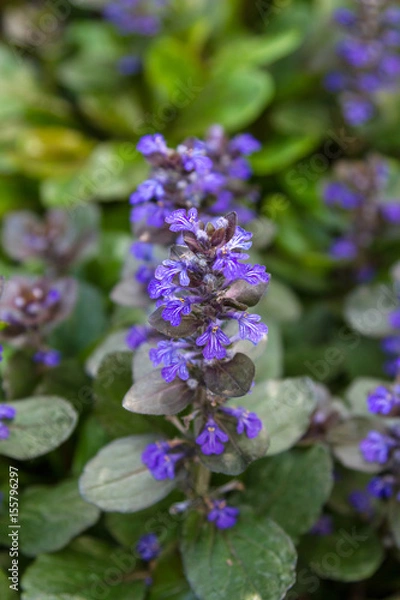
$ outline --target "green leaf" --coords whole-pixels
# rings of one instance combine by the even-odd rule
[[[368,337],[380,338],[390,334],[392,330],[389,324],[389,314],[398,307],[397,297],[393,289],[389,286],[381,284],[376,284],[372,286],[363,286],[353,291],[347,298],[345,303],[344,314],[347,321],[352,328],[359,333]]]
[[[304,434],[308,429],[311,415],[315,409],[317,398],[317,391],[312,381],[306,377],[290,378],[279,381],[266,381],[256,384],[251,394],[240,400],[241,404],[247,409],[256,413],[263,422],[268,432],[271,442],[268,455],[277,454],[292,447]]]
[[[105,357],[116,352],[127,352],[126,336],[128,332],[128,328],[123,330],[111,333],[104,338],[89,357],[86,362],[85,367],[90,376],[94,378],[97,376],[99,369]]]
[[[137,380],[124,396],[122,405],[125,409],[134,413],[153,415],[173,415],[179,413],[190,403],[195,399],[196,392],[188,387],[186,383],[177,377],[170,384],[162,378],[160,370],[156,370]]]
[[[150,428],[149,422],[144,418],[140,416],[127,414],[123,409],[122,402],[125,396],[132,385],[132,352],[118,352],[106,356],[100,366],[94,385],[95,400],[94,413],[96,417],[108,433],[114,437],[119,437],[134,434],[139,434],[148,432]]]
[[[177,326],[172,326],[170,322],[164,320],[162,316],[165,307],[159,307],[151,314],[148,320],[151,326],[161,333],[167,336],[176,338],[189,336],[195,333],[201,324],[201,321],[193,315],[183,316],[179,325]]]
[[[203,82],[204,77],[200,63],[188,45],[175,38],[163,38],[157,37],[150,46],[146,54],[145,63],[145,74],[152,88],[160,97],[169,101],[172,107],[182,108],[191,102],[191,97],[184,92],[192,86],[201,87]],[[184,55],[185,60],[181,60]]]
[[[191,513],[184,526],[181,549],[185,572],[194,593],[201,600],[223,600],[231,598],[238,600],[281,600],[295,581],[296,552],[290,539],[279,526],[269,519],[256,519],[249,514],[243,514],[234,528],[222,532],[217,530],[214,525],[207,522],[201,514]]]
[[[151,435],[140,435],[126,437],[116,440],[104,447],[86,466],[80,479],[80,489],[83,497],[105,511],[128,512],[136,512],[154,504],[163,498],[173,489],[175,482],[170,480],[156,481],[142,462],[141,457],[143,451],[148,444],[155,442],[157,438]]]
[[[10,437],[0,442],[0,454],[20,460],[25,460],[41,456],[60,446],[70,435],[75,427],[78,416],[75,410],[70,403],[63,399],[55,396],[41,397],[40,396],[6,403],[16,409],[16,416],[9,426],[10,430]]]
[[[176,547],[174,545],[161,554],[157,561],[156,567],[152,574],[153,581],[149,593],[148,600],[196,600],[183,573],[183,568],[181,559]]]
[[[22,552],[29,556],[35,556],[39,554],[59,550],[69,543],[74,537],[92,525],[98,520],[100,513],[98,508],[85,502],[79,494],[77,479],[63,482],[55,486],[37,486],[28,488],[21,496],[19,518],[21,527],[20,542]]]
[[[256,346],[247,340],[241,340],[235,344],[235,350],[244,354],[254,363],[256,371],[255,378],[256,383],[263,381],[269,378],[277,378],[281,376],[283,371],[283,346],[280,325],[271,318],[262,318],[263,322],[268,324],[268,330],[267,339],[260,341]]]
[[[298,320],[301,316],[302,312],[302,307],[298,298],[291,288],[278,280],[274,277],[269,284],[267,293],[256,308],[256,312],[262,316],[263,321],[267,323],[272,318],[279,322],[290,322]]]
[[[281,526],[290,536],[296,538],[309,530],[318,518],[325,503],[329,497],[333,483],[333,465],[328,448],[316,445],[308,449],[295,449],[271,458],[266,458],[253,465],[246,474],[246,490],[243,500],[256,507],[257,515],[268,516]]]
[[[15,591],[9,588],[11,587],[8,587],[14,583],[8,579],[8,574],[7,574],[2,570],[0,570],[0,595],[2,599],[3,600],[14,600],[15,598]]]
[[[247,36],[239,37],[236,35],[234,39],[226,41],[222,46],[221,50],[216,54],[214,61],[214,69],[222,73],[227,69],[240,65],[245,67],[250,66],[265,66],[275,61],[280,59],[293,51],[301,44],[303,35],[298,29],[289,29],[278,34],[273,34],[254,36]]]
[[[205,130],[214,123],[219,123],[229,130],[235,130],[246,126],[259,116],[272,99],[274,88],[272,78],[266,73],[260,71],[247,69],[238,69],[213,79],[197,93],[190,105],[184,111],[177,125],[180,135],[203,135]]]
[[[23,351],[16,351],[5,363],[3,369],[4,386],[6,393],[8,399],[16,399],[26,397],[32,392],[39,378],[37,367],[32,358],[32,356]],[[21,377],[21,373],[24,373],[24,377]]]
[[[251,359],[243,353],[237,353],[232,360],[225,362],[220,362],[212,366],[205,367],[204,374],[204,380],[207,388],[215,394],[227,397],[239,397],[247,394],[251,387],[255,373],[255,366]]]
[[[397,498],[392,498],[389,504],[388,509],[388,523],[396,546],[400,549],[400,504]]]
[[[365,526],[354,526],[350,521],[344,526],[337,529],[332,535],[324,536],[307,536],[300,545],[299,551],[314,572],[319,576],[323,578],[346,582],[361,581],[370,577],[378,569],[384,558],[384,549],[377,535],[369,528]]]
[[[63,355],[68,356],[75,356],[101,337],[105,332],[107,324],[105,309],[105,300],[97,288],[86,282],[79,281],[78,299],[72,315],[52,332],[50,339],[50,344],[62,351]]]
[[[267,175],[279,172],[311,153],[317,148],[321,137],[313,135],[298,135],[296,136],[282,136],[269,140],[268,145],[250,159],[255,175]]]
[[[135,577],[136,559],[132,552],[128,553],[97,540],[89,538],[79,538],[69,548],[53,554],[44,554],[38,557],[34,563],[30,565],[25,572],[21,582],[23,591],[22,600],[92,600],[99,597],[103,600],[142,600],[145,596],[145,585],[143,580]]]

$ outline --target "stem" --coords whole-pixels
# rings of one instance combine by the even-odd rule
[[[200,463],[198,466],[197,476],[196,480],[195,489],[196,493],[200,496],[204,496],[207,494],[209,487],[211,476],[210,470]]]

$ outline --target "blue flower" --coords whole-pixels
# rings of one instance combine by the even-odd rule
[[[241,339],[247,339],[251,341],[255,346],[266,336],[268,332],[268,328],[265,324],[261,322],[261,316],[256,314],[247,313],[247,312],[242,313],[236,312],[234,318],[238,321],[239,327],[239,335]]]
[[[350,27],[354,25],[357,21],[356,15],[352,10],[345,8],[340,8],[335,11],[334,16],[335,21],[339,24],[345,27]]]
[[[359,193],[352,190],[346,185],[344,183],[337,181],[326,184],[324,191],[324,200],[329,206],[336,204],[347,210],[351,210],[356,208],[364,201],[364,197]]]
[[[144,343],[148,340],[150,330],[148,326],[142,325],[137,325],[132,327],[131,327],[125,339],[127,346],[133,351],[140,347]]]
[[[250,134],[244,133],[235,136],[230,142],[229,147],[231,151],[237,152],[246,156],[258,151],[261,149],[261,145],[259,141]]]
[[[211,509],[207,516],[208,521],[214,523],[217,528],[222,530],[226,529],[231,528],[236,525],[237,520],[239,516],[239,511],[237,508],[228,506],[225,500],[218,500],[214,501]]]
[[[201,446],[201,450],[203,454],[208,455],[214,454],[219,455],[223,453],[225,448],[223,444],[229,441],[229,437],[217,424],[211,416],[207,421],[202,431],[196,439],[196,443]]]
[[[372,478],[368,484],[367,488],[371,495],[377,498],[382,499],[389,499],[393,495],[394,491],[394,478],[390,476],[377,476]]]
[[[182,158],[183,166],[186,171],[195,171],[201,175],[208,173],[213,168],[213,162],[206,154],[206,147],[205,143],[198,140],[195,140],[191,146],[182,143],[177,149]]]
[[[343,109],[345,117],[348,123],[353,126],[356,126],[364,124],[372,118],[375,112],[374,105],[368,100],[364,98],[356,96],[352,96],[343,100]]]
[[[161,546],[159,541],[157,535],[153,533],[142,535],[136,546],[136,550],[141,559],[147,562],[151,561],[155,559],[160,555],[161,551]]]
[[[192,208],[187,211],[184,209],[179,209],[175,211],[170,215],[166,219],[166,223],[170,224],[170,230],[174,232],[189,231],[197,232],[198,227],[198,212],[196,208]]]
[[[164,195],[164,190],[162,185],[158,181],[153,179],[149,179],[140,184],[135,192],[131,195],[130,200],[130,204],[137,204],[146,202],[154,198],[162,199]]]
[[[16,410],[14,407],[4,404],[0,404],[0,436],[0,440],[6,440],[10,435],[10,430],[8,426],[4,423],[1,420],[5,419],[10,421],[14,419],[16,415]]]
[[[134,75],[140,72],[142,65],[142,61],[140,57],[136,55],[127,55],[120,58],[117,64],[118,70],[121,74],[125,76]]]
[[[173,479],[175,478],[175,474],[176,464],[185,456],[184,452],[172,448],[168,442],[157,442],[148,445],[142,453],[142,461],[150,471],[153,476],[156,480]]]
[[[373,413],[380,414],[388,415],[392,410],[395,404],[395,398],[393,393],[383,385],[379,385],[368,396],[367,401],[369,410]]]
[[[266,267],[263,265],[254,264],[256,265],[249,265],[247,264],[243,266],[241,274],[241,279],[246,281],[252,285],[257,285],[261,283],[268,283],[270,279],[270,275],[266,271]]]
[[[373,512],[373,507],[371,501],[371,496],[367,491],[363,490],[355,490],[349,494],[348,499],[350,504],[356,511],[360,513],[364,513],[368,515],[372,515],[374,511]]]
[[[242,434],[245,432],[247,437],[250,439],[257,437],[262,429],[263,425],[256,413],[248,411],[248,410],[242,407],[232,408],[227,407],[223,407],[221,410],[225,413],[233,417],[237,420],[237,426],[236,430],[238,434]]]
[[[340,260],[352,260],[356,258],[357,254],[357,247],[354,241],[348,238],[339,238],[334,241],[330,248],[329,252],[332,258]]]
[[[60,364],[61,360],[61,355],[59,351],[52,349],[47,350],[39,351],[34,354],[33,360],[37,363],[41,363],[46,366],[50,368],[56,367]]]
[[[376,462],[380,464],[384,464],[388,462],[391,450],[395,444],[393,439],[387,435],[383,434],[378,431],[374,430],[370,431],[365,439],[361,441],[360,448],[362,455],[367,462]]]
[[[321,515],[317,522],[312,527],[309,532],[311,535],[322,536],[327,536],[332,534],[334,529],[333,524],[333,518],[329,515]]]
[[[230,338],[224,333],[220,327],[214,323],[212,323],[206,328],[205,332],[196,339],[196,346],[204,346],[203,353],[204,357],[209,360],[214,359],[220,359],[225,358],[227,354],[226,347],[231,344]]]
[[[178,298],[166,302],[164,309],[162,312],[162,318],[165,320],[170,322],[172,326],[176,327],[180,324],[183,316],[190,314],[191,310],[191,301],[187,298]]]
[[[145,156],[149,156],[155,154],[159,154],[166,155],[168,149],[164,137],[160,134],[156,134],[152,135],[146,135],[142,137],[139,141],[137,145],[137,150]]]

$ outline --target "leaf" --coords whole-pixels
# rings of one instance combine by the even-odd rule
[[[256,312],[261,315],[263,321],[268,323],[271,318],[279,322],[289,322],[296,321],[301,317],[302,311],[302,307],[298,298],[291,288],[273,277],[268,287],[268,292],[257,307]]]
[[[50,337],[50,344],[59,349],[66,356],[75,356],[97,340],[104,334],[107,324],[105,309],[105,300],[97,288],[86,282],[79,281],[78,298],[74,311],[71,316],[53,331]]]
[[[271,381],[264,381],[255,385],[251,394],[241,400],[241,404],[247,409],[256,413],[263,422],[268,432],[271,442],[267,455],[274,455],[290,448],[298,442],[309,427],[311,415],[315,409],[317,398],[317,391],[313,381],[305,377]]]
[[[264,457],[267,452],[269,444],[269,436],[264,426],[256,438],[249,438],[244,434],[237,434],[236,427],[236,421],[221,417],[218,421],[219,426],[229,435],[229,441],[225,444],[225,448],[223,453],[219,455],[204,455],[199,449],[198,456],[201,462],[211,471],[228,475],[237,475],[243,472],[247,468],[249,464],[258,459]],[[195,420],[195,428],[196,438],[204,425],[204,421],[201,417]]]
[[[204,380],[207,388],[215,394],[228,397],[239,397],[247,394],[251,387],[255,373],[255,367],[252,361],[245,354],[237,353],[231,361],[223,362],[218,362],[211,366],[206,367],[204,371]]]
[[[296,552],[290,539],[279,526],[269,519],[256,519],[250,515],[242,515],[234,528],[222,532],[217,530],[214,525],[206,522],[201,514],[191,513],[184,525],[181,549],[185,572],[194,593],[201,600],[218,600],[232,598],[239,600],[280,600],[295,581]]]
[[[215,123],[219,123],[229,131],[239,129],[246,126],[259,116],[272,99],[274,87],[272,78],[266,73],[253,69],[241,68],[211,79],[211,81],[200,90],[196,89],[197,94],[193,93],[193,100],[183,112],[178,122],[177,127],[180,135],[203,135],[205,129]]]
[[[0,570],[0,593],[2,600],[14,600],[15,598],[15,591],[9,587],[9,586],[13,584],[13,582],[8,579],[8,574],[4,573],[6,572],[2,570]]]
[[[170,322],[164,320],[162,316],[165,307],[158,307],[150,316],[148,320],[150,325],[163,334],[167,336],[176,338],[189,336],[195,333],[201,324],[201,322],[192,315],[183,316],[179,325],[177,326],[172,326]]]
[[[224,296],[224,298],[236,300],[250,307],[256,306],[265,293],[269,284],[263,282],[256,285],[252,285],[243,280],[237,280],[228,288]]]
[[[359,471],[370,473],[375,473],[381,470],[383,466],[365,461],[359,447],[361,442],[367,435],[370,430],[380,428],[377,419],[374,420],[361,417],[354,417],[354,418],[336,426],[329,431],[327,441],[332,446],[334,455],[345,467]]]
[[[297,29],[292,28],[277,34],[273,34],[254,36],[245,36],[239,37],[236,35],[232,41],[228,40],[221,46],[221,50],[216,55],[214,68],[222,73],[227,69],[231,68],[239,64],[243,66],[265,66],[280,59],[295,50],[302,42],[303,34]]]
[[[6,403],[16,409],[16,416],[9,426],[10,430],[10,437],[0,442],[0,454],[20,460],[26,460],[41,456],[60,446],[70,435],[74,429],[77,422],[78,415],[70,403],[63,399],[55,396],[41,397],[40,396]]]
[[[149,593],[148,600],[197,600],[192,592],[184,575],[183,570],[182,561],[175,545],[174,545],[167,548],[158,559],[155,569],[152,574],[152,584]]]
[[[16,399],[25,397],[31,393],[32,389],[34,389],[39,377],[37,366],[34,362],[32,356],[23,351],[18,350],[4,363],[4,385],[8,399]],[[24,373],[24,377],[21,377],[21,373]]]
[[[22,600],[92,600],[99,597],[103,600],[143,600],[145,596],[145,585],[143,580],[135,579],[135,573],[136,559],[132,552],[124,552],[96,539],[86,538],[79,538],[69,548],[53,554],[44,554],[38,557],[28,568],[23,575],[21,583],[23,590]]]
[[[111,333],[105,337],[101,343],[97,346],[86,362],[86,370],[90,376],[94,378],[98,373],[101,364],[105,357],[116,352],[122,352],[127,350],[126,337],[129,329],[123,329],[125,330]]]
[[[396,309],[398,305],[397,297],[393,289],[389,286],[381,284],[376,284],[371,286],[362,286],[353,291],[347,298],[345,303],[344,314],[347,321],[352,328],[359,333],[368,337],[379,338],[389,335],[392,331],[389,322],[389,314]]]
[[[201,87],[204,77],[200,63],[188,45],[176,38],[168,37],[157,37],[150,46],[145,57],[145,74],[153,90],[162,98],[169,101],[173,108],[181,108],[190,103],[191,97],[187,91],[192,86]],[[181,60],[184,55],[185,61]]]
[[[122,407],[122,402],[125,395],[132,385],[132,352],[120,352],[107,355],[101,363],[97,377],[94,383],[95,404],[93,413],[108,433],[114,437],[118,437],[135,434],[147,433],[150,429],[150,425],[147,420],[142,417],[126,414]]]
[[[400,549],[400,504],[397,498],[392,498],[389,503],[388,508],[388,524],[395,542],[396,546]]]
[[[320,444],[307,449],[294,449],[274,457],[264,459],[251,466],[246,475],[245,483],[246,489],[243,500],[256,507],[257,515],[268,516],[281,526],[292,538],[297,538],[308,531],[318,518],[325,503],[328,499],[333,485],[333,464],[328,449]]]
[[[92,525],[98,520],[100,513],[98,508],[84,501],[79,494],[77,479],[63,482],[55,486],[37,486],[28,488],[21,496],[19,518],[21,527],[20,542],[22,552],[29,556],[35,556],[39,554],[59,550],[69,543],[74,537]]]
[[[266,175],[283,171],[286,168],[312,152],[318,147],[320,140],[320,136],[310,135],[298,135],[294,136],[281,136],[271,139],[266,147],[252,157],[250,161],[255,175]]]
[[[175,482],[170,480],[156,481],[142,462],[141,457],[143,451],[147,445],[157,440],[152,434],[126,437],[113,441],[102,449],[86,466],[80,479],[80,491],[85,499],[105,511],[128,512],[136,512],[154,504],[163,498],[173,489]]]
[[[189,388],[186,383],[178,378],[169,383],[162,378],[160,369],[148,374],[136,381],[123,398],[122,404],[125,409],[139,414],[160,415],[173,415],[178,413],[184,409],[194,398],[196,392]]]
[[[346,582],[362,581],[373,575],[383,561],[384,555],[384,549],[377,535],[369,528],[365,526],[354,526],[351,521],[330,535],[326,536],[308,536],[302,542],[299,548],[299,552],[308,563],[311,569],[319,576],[323,578]]]

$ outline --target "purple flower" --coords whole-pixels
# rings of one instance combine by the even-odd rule
[[[207,328],[203,334],[196,339],[196,346],[205,346],[203,350],[203,354],[206,359],[210,360],[214,358],[219,359],[225,358],[227,354],[226,347],[224,346],[229,346],[231,342],[230,338],[224,333],[220,327],[214,323],[211,323]]]
[[[170,224],[170,230],[174,232],[189,231],[197,232],[198,227],[198,212],[196,208],[192,208],[187,211],[184,209],[180,209],[175,211],[165,219],[166,223]]]
[[[11,420],[15,418],[16,414],[16,410],[14,407],[4,404],[0,404],[0,419],[6,419]]]
[[[225,407],[221,409],[224,413],[229,415],[233,417],[237,420],[237,428],[236,430],[238,434],[242,434],[245,432],[247,437],[250,439],[257,437],[262,429],[263,425],[262,422],[256,414],[256,413],[249,411],[242,407],[233,408]]]
[[[3,440],[8,439],[10,435],[10,431],[8,426],[3,423],[0,422],[0,441]]]
[[[356,23],[357,19],[355,14],[352,10],[345,8],[340,8],[335,11],[334,16],[335,21],[339,24],[345,27],[351,27]]]
[[[362,195],[353,191],[346,185],[341,182],[336,181],[326,184],[324,191],[324,199],[326,203],[331,206],[336,204],[347,210],[352,210],[358,207],[364,200]]]
[[[357,512],[362,513],[369,515],[372,515],[373,511],[373,506],[372,506],[370,494],[366,491],[355,490],[349,494],[348,499],[351,505]]]
[[[157,535],[153,533],[142,535],[136,546],[136,550],[141,559],[147,562],[151,561],[157,558],[161,552],[161,546],[159,541]]]
[[[400,329],[400,308],[392,312],[389,316],[389,322],[390,326],[394,329]]]
[[[218,529],[225,529],[232,528],[236,523],[239,515],[239,511],[237,508],[228,506],[224,500],[217,500],[213,502],[213,507],[208,514],[207,518],[209,522],[213,522]]]
[[[177,298],[179,299],[174,299],[167,302],[162,313],[162,317],[165,321],[169,321],[173,327],[177,327],[181,322],[182,316],[189,315],[191,311],[191,301],[187,298]]]
[[[218,455],[224,453],[224,443],[228,442],[229,436],[222,430],[218,426],[214,419],[210,417],[207,421],[202,431],[196,439],[196,443],[201,446],[201,450],[203,454],[208,455],[214,454]]]
[[[387,435],[386,435],[374,430],[369,432],[367,436],[360,444],[360,449],[364,459],[368,462],[376,462],[380,464],[385,464],[389,459],[390,452],[394,445],[393,439]]]
[[[390,476],[377,476],[372,478],[368,484],[367,488],[371,495],[377,498],[382,499],[386,499],[390,498],[393,494],[394,490],[394,478]]]
[[[127,76],[137,74],[141,70],[142,66],[142,61],[140,57],[136,55],[127,55],[120,58],[117,64],[118,70],[122,75]]]
[[[331,246],[330,251],[330,255],[334,258],[340,260],[353,260],[357,255],[357,248],[355,242],[349,239],[343,238],[337,238]]]
[[[241,339],[247,339],[251,341],[255,346],[266,336],[268,332],[268,328],[265,324],[261,322],[261,316],[255,314],[251,314],[246,312],[242,313],[236,312],[235,315],[235,319],[237,319],[239,326],[239,335]]]
[[[345,89],[346,83],[346,78],[344,74],[340,72],[336,71],[329,73],[324,77],[323,84],[326,90],[333,93],[341,91]]]
[[[173,479],[175,478],[176,463],[186,455],[183,452],[172,448],[168,442],[157,442],[148,445],[142,453],[142,461],[150,471],[153,476],[156,480]]]
[[[56,367],[60,364],[61,360],[61,355],[59,351],[52,349],[48,349],[50,350],[45,350],[36,352],[33,358],[36,363],[40,363],[50,368]]]
[[[113,0],[104,7],[104,18],[111,22],[123,35],[137,34],[143,36],[153,36],[157,34],[161,27],[161,18],[165,9],[164,2],[160,2],[153,0]]]
[[[135,192],[131,195],[130,200],[131,204],[137,204],[146,202],[154,198],[161,199],[164,195],[164,190],[162,185],[158,181],[153,179],[149,179],[140,184]]]
[[[178,151],[182,158],[183,166],[186,171],[196,171],[198,174],[202,175],[210,171],[213,166],[213,162],[206,154],[206,147],[205,143],[198,140],[195,140],[191,147],[184,144],[178,146]]]
[[[257,285],[261,283],[268,283],[270,279],[270,275],[266,271],[266,267],[263,265],[249,265],[247,264],[243,266],[241,274],[241,279],[246,281],[252,285]]]
[[[382,217],[388,222],[396,225],[400,225],[400,202],[389,202],[380,206]]]
[[[245,133],[234,136],[231,141],[229,145],[230,151],[237,152],[245,156],[253,154],[261,149],[261,145],[259,141],[250,134]]]
[[[147,326],[143,325],[138,325],[131,327],[125,339],[127,345],[129,349],[133,351],[140,347],[144,343],[148,340],[150,330]]]
[[[166,155],[168,150],[164,137],[160,134],[155,134],[153,135],[146,135],[142,137],[139,141],[137,145],[137,150],[145,156],[151,156],[149,155],[160,153],[158,154]]]
[[[361,125],[365,123],[370,120],[373,116],[375,111],[373,104],[368,100],[364,98],[356,96],[352,96],[354,97],[349,97],[343,101],[343,109],[346,120],[350,125],[355,126]]]
[[[377,414],[381,414],[388,415],[392,410],[395,404],[395,398],[393,393],[384,386],[381,385],[368,395],[367,401],[370,412]]]
[[[312,535],[321,536],[327,536],[332,534],[334,529],[332,517],[329,515],[321,515],[321,516],[311,529],[309,533]]]

